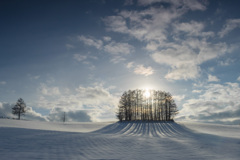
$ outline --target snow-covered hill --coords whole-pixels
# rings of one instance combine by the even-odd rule
[[[138,122],[124,123],[109,122],[95,123],[64,123],[24,121],[0,119],[0,160],[23,159],[21,160],[44,159],[67,159],[71,160],[78,159],[162,159],[234,159],[240,159],[240,126],[232,126],[212,124],[179,122],[180,123],[142,123]]]

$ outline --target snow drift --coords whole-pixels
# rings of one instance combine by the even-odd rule
[[[240,155],[239,149],[240,147],[240,126],[232,126],[196,123],[188,123],[184,122],[178,123],[169,122],[145,123],[136,122],[124,123],[118,123],[114,122],[108,123],[92,123],[88,122],[84,123],[66,123],[38,122],[28,121],[6,120],[0,119],[0,150],[1,160],[16,159],[21,159],[25,160],[32,159],[100,159],[239,159]]]

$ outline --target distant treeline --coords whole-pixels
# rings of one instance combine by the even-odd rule
[[[125,120],[126,121],[133,121],[137,120],[148,121],[173,121],[174,116],[178,113],[176,104],[171,94],[163,91],[147,90],[140,90],[136,89],[138,90],[133,90],[125,91],[121,97],[119,103],[117,115],[117,118],[121,121]]]

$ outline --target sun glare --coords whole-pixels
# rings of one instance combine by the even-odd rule
[[[146,89],[144,95],[147,99],[148,98],[150,97],[150,93],[148,89]]]

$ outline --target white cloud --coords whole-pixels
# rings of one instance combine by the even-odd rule
[[[40,75],[35,75],[37,76],[33,76],[30,78],[36,80],[40,78]]]
[[[6,81],[0,81],[0,85],[5,85],[6,83]]]
[[[74,59],[79,62],[81,62],[86,65],[87,65],[90,70],[94,70],[95,69],[95,65],[94,65],[89,61],[86,60],[88,59],[92,59],[97,60],[98,58],[94,56],[90,56],[78,54],[73,54],[73,59]]]
[[[133,62],[130,62],[126,64],[126,68],[131,69],[131,72],[132,70],[135,74],[139,75],[148,76],[153,74],[154,72],[153,68],[150,66],[146,67],[143,65],[142,64],[138,65],[136,64],[132,61]]]
[[[79,62],[84,60],[88,58],[86,57],[88,56],[79,54],[74,54],[73,57],[75,60],[79,61]]]
[[[53,96],[60,95],[60,91],[58,87],[50,87],[43,83],[42,83],[38,89],[38,90],[42,95],[47,96]]]
[[[217,77],[212,75],[208,74],[208,82],[216,82],[220,81]]]
[[[43,115],[33,110],[31,106],[30,108],[28,105],[27,110],[27,112],[26,112],[24,117],[22,118],[29,120],[45,121],[48,121],[49,120],[47,116],[43,116]]]
[[[129,43],[122,43],[112,42],[104,46],[104,50],[109,53],[112,54],[116,55],[121,54],[129,54],[134,51],[134,47],[133,46],[128,44]]]
[[[214,67],[210,67],[207,69],[211,72],[214,72],[215,68]]]
[[[54,108],[50,113],[48,116],[48,119],[51,121],[55,121],[60,122],[58,121],[63,121],[64,114],[65,112],[65,121],[68,122],[90,122],[92,121],[91,118],[86,110],[77,110],[71,111],[71,110],[66,111],[62,108]]]
[[[103,40],[107,42],[111,41],[111,37],[107,36],[106,36],[102,38],[105,39]]]
[[[155,3],[161,2],[168,3],[175,6],[177,8],[181,8],[195,10],[205,10],[206,8],[206,3],[201,3],[197,0],[177,0],[179,1],[173,0],[138,0],[138,4],[141,5],[148,6],[146,5],[151,5]]]
[[[67,110],[63,108],[53,108],[49,114],[45,116],[35,111],[34,111],[32,107],[27,106],[27,110],[25,114],[21,116],[21,119],[39,121],[58,121],[56,122],[62,121],[63,115],[65,111],[66,119],[66,121],[70,122],[74,121],[75,122],[89,122],[93,120],[99,120],[94,118],[95,117],[93,116],[98,114],[94,112],[96,111],[86,110]],[[12,114],[12,107],[16,104],[5,103],[1,103],[0,101],[0,117],[3,118],[17,118],[16,116]],[[92,117],[90,116],[91,114],[92,116]]]
[[[105,22],[105,23],[107,27],[107,30],[118,32],[122,33],[126,33],[128,32],[128,28],[127,28],[125,19],[121,16],[109,16],[106,18],[102,20]]]
[[[193,90],[192,93],[201,93],[203,91],[201,90]]]
[[[15,104],[5,103],[0,102],[0,117],[8,118],[6,117],[11,118],[13,118],[14,117],[12,113],[12,109]]]
[[[183,100],[185,97],[185,95],[174,95],[173,98],[174,100],[179,101]]]
[[[110,58],[110,61],[113,63],[118,63],[125,60],[124,56],[134,52],[134,47],[131,45],[127,43],[111,41],[111,37],[106,37],[108,36],[103,37],[103,41],[104,40],[106,44],[103,44],[103,42],[93,37],[89,38],[87,38],[84,36],[79,36],[79,39],[85,44],[89,46],[92,46],[98,49],[106,52],[110,54],[111,54],[112,58]],[[82,61],[88,58],[87,56],[82,55],[78,54],[74,54],[74,59],[79,60],[77,61]],[[98,57],[93,57],[89,56],[89,58],[95,59]]]
[[[171,80],[177,80],[182,79],[186,80],[190,79],[194,79],[198,77],[199,77],[200,67],[193,65],[186,65],[188,64],[184,65],[184,64],[177,67],[175,67],[169,72],[168,73],[165,77],[166,79]]]
[[[164,49],[154,52],[151,56],[154,61],[160,64],[164,64],[168,65],[173,69],[164,77],[166,78],[172,80],[170,79],[176,80],[183,79],[187,80],[188,79],[194,79],[198,77],[199,77],[201,69],[200,66],[203,63],[210,60],[214,59],[223,55],[226,53],[228,48],[226,44],[222,43],[214,44],[209,43],[204,40],[201,41],[197,40],[188,39],[186,40],[181,40],[182,45],[176,44],[179,42],[166,44],[167,48],[168,49]]]
[[[84,43],[85,45],[92,46],[98,49],[101,49],[103,44],[104,43],[100,40],[98,40],[92,37],[78,36],[78,39]]]
[[[166,25],[170,24],[173,19],[175,19],[183,14],[183,11],[175,9],[155,8],[149,8],[142,11],[123,11],[119,12],[117,16],[110,16],[105,18],[104,21],[106,25],[108,30],[121,33],[128,34],[132,36],[141,41],[146,41],[155,40],[161,42],[166,39],[166,30],[168,26]],[[127,25],[127,21],[129,21],[129,25]]]
[[[154,53],[151,55],[153,59],[154,60],[158,63],[162,64],[166,64],[171,66],[176,67],[183,65],[187,65],[188,64],[193,65],[195,62],[196,64],[195,59],[197,59],[197,54],[194,53],[189,47],[185,46],[176,45],[171,48],[164,49]]]
[[[145,67],[142,65],[137,65],[134,70],[134,73],[137,74],[147,76],[151,75],[154,73],[154,69],[153,71],[152,67],[148,66],[150,67]]]
[[[165,77],[166,79],[173,80],[186,79],[184,80],[190,79],[194,79],[198,77],[199,76],[200,68],[197,64],[197,57],[198,55],[192,51],[189,47],[185,46],[175,45],[174,48],[170,48],[153,53],[151,56],[155,62],[159,63],[160,64],[165,64],[171,66],[172,69],[168,73]]]
[[[197,98],[187,100],[185,104],[183,104],[183,108],[180,110],[180,114],[176,117],[180,119],[185,119],[203,121],[214,122],[231,123],[235,123],[234,121],[229,119],[235,119],[240,117],[240,109],[239,111],[240,103],[239,96],[240,92],[240,88],[238,83],[225,83],[224,85],[211,83],[211,84],[206,85],[205,88]]]
[[[127,62],[126,68],[130,69],[131,68],[134,66],[134,62],[129,62],[128,64]]]
[[[229,58],[227,59],[219,62],[219,64],[222,66],[227,66],[231,65],[234,61],[235,60]]]
[[[156,51],[160,45],[158,42],[154,41],[149,41],[151,42],[148,42],[146,46],[146,50],[151,51]]]
[[[117,15],[105,17],[104,20],[107,30],[120,33],[126,34],[139,40],[146,43],[146,50],[150,52],[151,58],[157,63],[166,65],[171,67],[171,69],[164,77],[170,80],[191,79],[195,79],[199,77],[201,73],[201,64],[207,61],[218,58],[223,55],[229,50],[229,46],[224,43],[210,43],[208,39],[214,36],[214,32],[209,31],[205,31],[205,27],[204,23],[195,21],[185,22],[179,21],[180,17],[190,10],[198,10],[202,11],[206,9],[207,2],[200,1],[176,1],[172,0],[168,1],[164,0],[153,0],[147,1],[139,0],[137,4],[145,6],[143,10],[122,11],[118,11]],[[169,3],[169,5],[157,5],[153,6],[151,5],[157,2]],[[184,35],[186,38],[182,39]]]
[[[229,47],[224,43],[218,43],[214,44],[208,43],[204,41],[203,41],[201,45],[200,44],[201,48],[197,48],[200,50],[198,56],[198,63],[201,64],[204,62],[217,58],[223,55],[228,52]]]
[[[205,25],[204,24],[204,23],[199,22],[195,21],[192,21],[188,22],[177,22],[173,24],[174,29],[173,29],[175,34],[181,35],[182,34],[186,35],[190,37],[195,37],[195,36],[207,38],[212,37],[214,36],[214,32],[208,31],[209,32],[204,32]]]
[[[62,113],[63,112],[69,112],[69,114],[75,115],[75,113],[82,111],[86,112],[91,118],[92,121],[98,121],[103,118],[103,119],[106,118],[106,115],[111,116],[109,117],[115,119],[115,110],[118,104],[118,97],[115,96],[110,93],[108,89],[102,87],[104,86],[97,84],[93,87],[86,87],[80,86],[74,90],[67,89],[67,92],[64,91],[64,89],[61,89],[62,92],[54,96],[49,96],[45,93],[49,93],[50,91],[53,87],[48,87],[44,86],[44,87],[48,91],[45,91],[41,92],[39,96],[40,96],[39,100],[36,104],[37,107],[41,108],[59,110],[58,115],[56,115],[54,111],[54,113],[51,117],[57,116],[56,119],[60,118],[59,117],[60,109]],[[41,86],[40,85],[40,89],[44,88]],[[77,119],[72,117],[72,120]],[[80,114],[84,114],[82,113],[77,113]],[[55,87],[58,88],[60,87]]]
[[[222,29],[218,34],[221,38],[223,37],[233,30],[240,27],[240,19],[231,19],[227,20],[227,21],[225,25]]]
[[[240,81],[240,75],[237,79],[237,81]]]
[[[27,106],[27,111],[23,116],[22,114],[21,119],[31,120],[44,121],[48,121],[47,117],[45,116],[43,116],[39,113],[38,113],[31,108],[32,107]],[[12,108],[13,108],[15,104],[8,103],[4,103],[0,102],[0,117],[7,118],[17,118],[16,116],[12,114]]]
[[[110,60],[110,62],[114,63],[115,64],[116,64],[122,61],[123,61],[127,60],[121,56],[113,56]]]
[[[178,23],[174,24],[175,32],[185,32],[190,35],[198,36],[198,35],[202,34],[202,29],[203,31],[204,27],[203,23],[195,22],[197,21],[192,21],[189,23]]]

